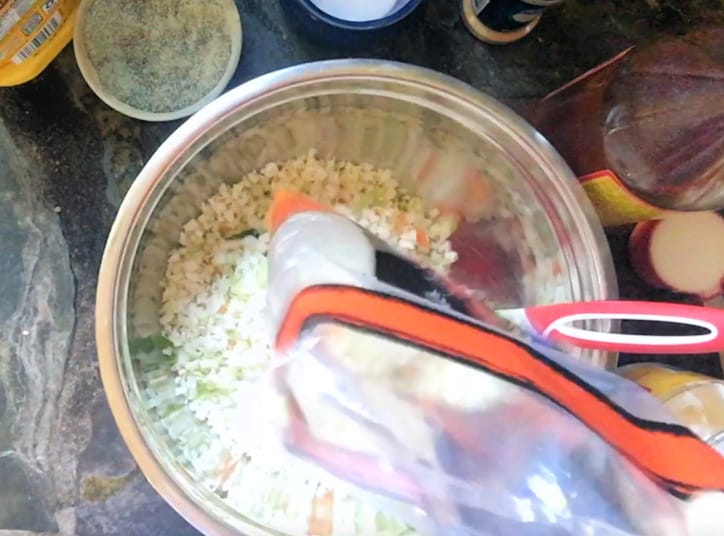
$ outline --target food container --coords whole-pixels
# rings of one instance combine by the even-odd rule
[[[654,364],[633,364],[619,368],[619,374],[639,384],[662,402],[681,423],[686,426],[724,455],[724,381],[703,375]]]
[[[292,25],[309,38],[321,44],[346,47],[363,45],[382,40],[393,31],[399,31],[397,24],[407,17],[420,5],[422,0],[367,0],[363,2],[350,2],[346,0],[282,0],[282,6],[288,14]]]
[[[526,36],[536,27],[545,11],[555,5],[560,4],[564,0],[461,0],[461,12],[464,23],[470,32],[481,41],[491,44],[508,44],[519,40]]]
[[[0,2],[0,87],[18,85],[28,81],[39,75],[70,41],[73,34],[73,27],[76,10],[79,0],[30,0],[26,1],[10,1]]]
[[[104,0],[82,0],[77,12],[73,43],[76,61],[83,77],[94,93],[110,107],[127,116],[147,121],[170,121],[191,115],[222,93],[229,83],[238,65],[242,46],[242,28],[238,10],[232,0],[216,0],[204,3],[187,0],[168,15],[168,6],[157,0],[135,0],[136,4]],[[94,62],[94,52],[105,61]],[[93,11],[100,5],[99,12]]]
[[[147,396],[148,384],[159,379],[144,377],[144,363],[130,354],[129,341],[160,328],[159,309],[167,258],[176,245],[183,225],[200,213],[202,204],[223,184],[237,182],[249,172],[275,161],[283,161],[315,148],[321,156],[390,168],[411,191],[425,190],[414,178],[433,169],[437,185],[445,186],[464,175],[472,188],[484,184],[500,196],[483,223],[474,224],[459,259],[467,258],[468,285],[495,288],[498,299],[510,306],[566,300],[616,299],[617,292],[611,258],[598,220],[571,171],[545,140],[505,106],[454,79],[432,71],[398,63],[363,60],[344,60],[301,65],[263,76],[238,87],[201,110],[171,135],[144,167],[125,198],[109,236],[100,271],[96,305],[97,346],[104,389],[122,435],[147,479],[160,494],[192,524],[206,533],[256,535],[305,533],[308,529],[284,525],[289,516],[252,512],[245,501],[234,504],[199,482],[194,464],[176,446],[177,433],[193,434],[182,421],[174,436],[159,413],[158,401]],[[495,250],[495,240],[508,249],[508,266],[502,269],[522,276],[474,280],[492,268],[487,252]],[[614,355],[584,352],[579,356],[603,367],[615,367]],[[328,495],[313,490],[303,504],[324,510]],[[265,492],[242,477],[237,485],[258,496]],[[238,429],[240,440],[257,433]]]

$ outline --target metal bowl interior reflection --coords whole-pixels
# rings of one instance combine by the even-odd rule
[[[205,107],[177,130],[152,157],[127,194],[111,232],[102,263],[97,299],[97,339],[103,383],[115,418],[125,440],[148,480],[167,501],[201,531],[217,534],[279,534],[225,505],[216,494],[196,484],[190,470],[173,454],[173,442],[151,412],[141,389],[138,367],[129,353],[129,339],[159,331],[160,286],[169,252],[177,245],[182,224],[199,214],[201,204],[224,183],[233,183],[268,162],[288,159],[314,148],[323,157],[369,163],[390,169],[409,188],[425,196],[430,184],[455,184],[460,175],[472,175],[493,189],[499,202],[482,211],[483,221],[471,226],[460,251],[463,282],[508,307],[563,300],[591,300],[617,297],[610,255],[599,222],[569,168],[545,140],[507,108],[462,83],[438,73],[402,64],[356,60],[346,60],[302,65],[266,75],[242,85]],[[614,366],[615,355],[583,351],[580,356],[600,366]],[[425,186],[414,180],[423,164],[432,166]],[[491,257],[507,264],[491,278]],[[492,250],[503,250],[505,255],[492,256]]]

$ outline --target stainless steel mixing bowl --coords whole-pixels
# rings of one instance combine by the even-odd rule
[[[611,258],[601,227],[572,172],[544,138],[506,107],[461,82],[435,72],[397,63],[360,60],[345,60],[300,65],[252,80],[211,103],[182,125],[159,149],[149,161],[126,196],[110,234],[101,267],[97,297],[97,342],[103,385],[120,431],[143,473],[159,493],[192,524],[208,534],[279,534],[227,506],[212,492],[196,484],[191,470],[173,452],[173,440],[155,419],[143,392],[138,365],[129,353],[129,339],[158,331],[162,280],[169,251],[176,246],[182,224],[199,214],[201,205],[222,183],[238,182],[244,175],[270,161],[280,161],[316,147],[321,155],[391,168],[412,189],[425,190],[411,180],[423,159],[434,159],[434,181],[452,185],[459,174],[474,170],[492,184],[502,202],[488,208],[479,230],[511,221],[523,222],[525,243],[519,242],[520,259],[512,259],[525,267],[526,278],[499,284],[518,287],[507,294],[522,303],[617,298]],[[614,356],[588,352],[580,355],[600,366],[614,366]]]

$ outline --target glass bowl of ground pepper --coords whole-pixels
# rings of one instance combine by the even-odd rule
[[[123,0],[83,0],[78,10],[74,35],[75,56],[83,77],[96,95],[112,108],[128,116],[148,121],[169,121],[191,115],[223,92],[235,71],[241,53],[242,33],[240,17],[233,0]]]

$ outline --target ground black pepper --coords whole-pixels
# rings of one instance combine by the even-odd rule
[[[89,59],[103,88],[120,101],[139,110],[157,113],[173,112],[193,105],[209,93],[219,82],[227,69],[232,53],[233,27],[228,16],[228,9],[235,9],[234,4],[225,0],[113,0],[95,0],[88,10],[82,34],[84,38]]]

